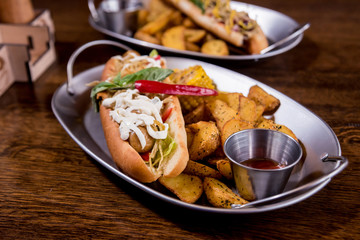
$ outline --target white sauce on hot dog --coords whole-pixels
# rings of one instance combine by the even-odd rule
[[[137,136],[141,144],[142,148],[144,148],[146,144],[145,137],[138,127],[142,126],[146,127],[148,134],[155,139],[166,139],[169,126],[167,123],[163,123],[160,113],[163,103],[157,96],[151,99],[146,96],[139,94],[138,90],[127,89],[129,90],[113,95],[113,97],[104,99],[102,103],[105,107],[113,107],[113,110],[110,111],[110,115],[115,122],[119,123],[119,127],[120,135],[123,140],[127,140],[129,137],[132,130]],[[165,130],[153,129],[153,125],[155,120],[156,120],[165,126]]]
[[[125,58],[119,55],[117,56],[112,57],[120,60],[125,62],[120,72],[124,72],[122,71],[128,70],[128,68],[134,66],[134,64],[137,64],[137,62],[141,62],[141,64],[145,64],[143,68],[157,67],[161,68],[164,63],[165,60],[162,58],[157,59],[145,55],[139,56],[136,54],[132,52],[125,57]]]

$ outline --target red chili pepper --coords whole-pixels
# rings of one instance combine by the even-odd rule
[[[159,93],[173,95],[182,95],[203,96],[213,96],[218,94],[216,90],[200,87],[196,86],[186,85],[168,84],[155,81],[145,80],[139,80],[135,82],[135,88],[141,92],[146,93]]]
[[[162,121],[165,122],[167,120],[171,113],[173,109],[174,108],[169,108],[166,110],[167,111],[163,113],[162,117]]]

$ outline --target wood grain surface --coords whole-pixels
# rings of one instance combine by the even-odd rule
[[[65,131],[53,115],[50,104],[54,91],[66,81],[66,64],[72,52],[87,41],[108,38],[90,27],[88,20],[89,13],[86,1],[63,0],[59,1],[33,0],[34,8],[49,8],[55,23],[57,60],[35,84],[15,83],[0,99],[0,239],[358,239],[360,235],[360,178],[360,29],[360,4],[358,0],[294,0],[290,1],[274,0],[255,0],[250,3],[277,10],[290,16],[300,23],[311,22],[311,27],[300,44],[290,51],[267,60],[249,64],[238,62],[213,62],[254,78],[276,89],[302,104],[321,118],[335,131],[342,148],[342,152],[349,160],[349,166],[318,193],[299,203],[279,210],[256,214],[232,215],[206,214],[179,208],[163,202],[135,188],[103,168],[80,148]],[[76,73],[105,62],[110,56],[115,55],[115,50],[108,47],[86,51],[76,62]]]

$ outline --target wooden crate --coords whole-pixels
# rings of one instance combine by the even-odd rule
[[[5,45],[0,45],[0,96],[10,87],[15,80],[12,69],[10,64],[9,57],[9,51],[7,46]]]
[[[22,82],[35,82],[47,68],[56,60],[55,43],[55,30],[49,9],[44,9],[42,10],[35,10],[36,16],[29,24],[0,24],[0,57],[3,59],[7,74],[2,75],[0,86],[3,88],[11,83],[15,81]],[[0,88],[0,93],[4,93],[4,90]]]

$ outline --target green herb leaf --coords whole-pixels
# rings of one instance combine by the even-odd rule
[[[117,87],[118,86],[112,83],[106,82],[100,82],[100,83],[96,85],[96,86],[92,88],[90,96],[92,100],[92,103],[95,108],[96,113],[97,112],[99,111],[99,107],[98,100],[96,98],[96,94],[103,91],[107,90],[111,88]]]
[[[97,93],[107,90],[111,88],[114,88],[118,86],[114,84],[109,82],[100,82],[100,83],[96,85],[96,86],[92,88],[90,97],[95,97]]]
[[[92,98],[92,102],[95,106],[95,110],[98,111],[99,108],[97,99],[96,98],[96,94],[103,91],[110,90],[116,90],[128,88],[134,88],[135,81],[139,80],[143,80],[162,81],[174,71],[170,69],[166,69],[155,67],[143,69],[135,73],[127,75],[121,78],[121,74],[120,73],[113,78],[112,82],[101,82],[94,87],[91,91],[90,97]]]
[[[117,84],[120,86],[127,86],[135,83],[135,81],[139,80],[143,80],[162,81],[163,80],[173,72],[173,70],[169,69],[165,69],[156,67],[153,67],[149,68],[143,69],[135,73],[124,76]]]

